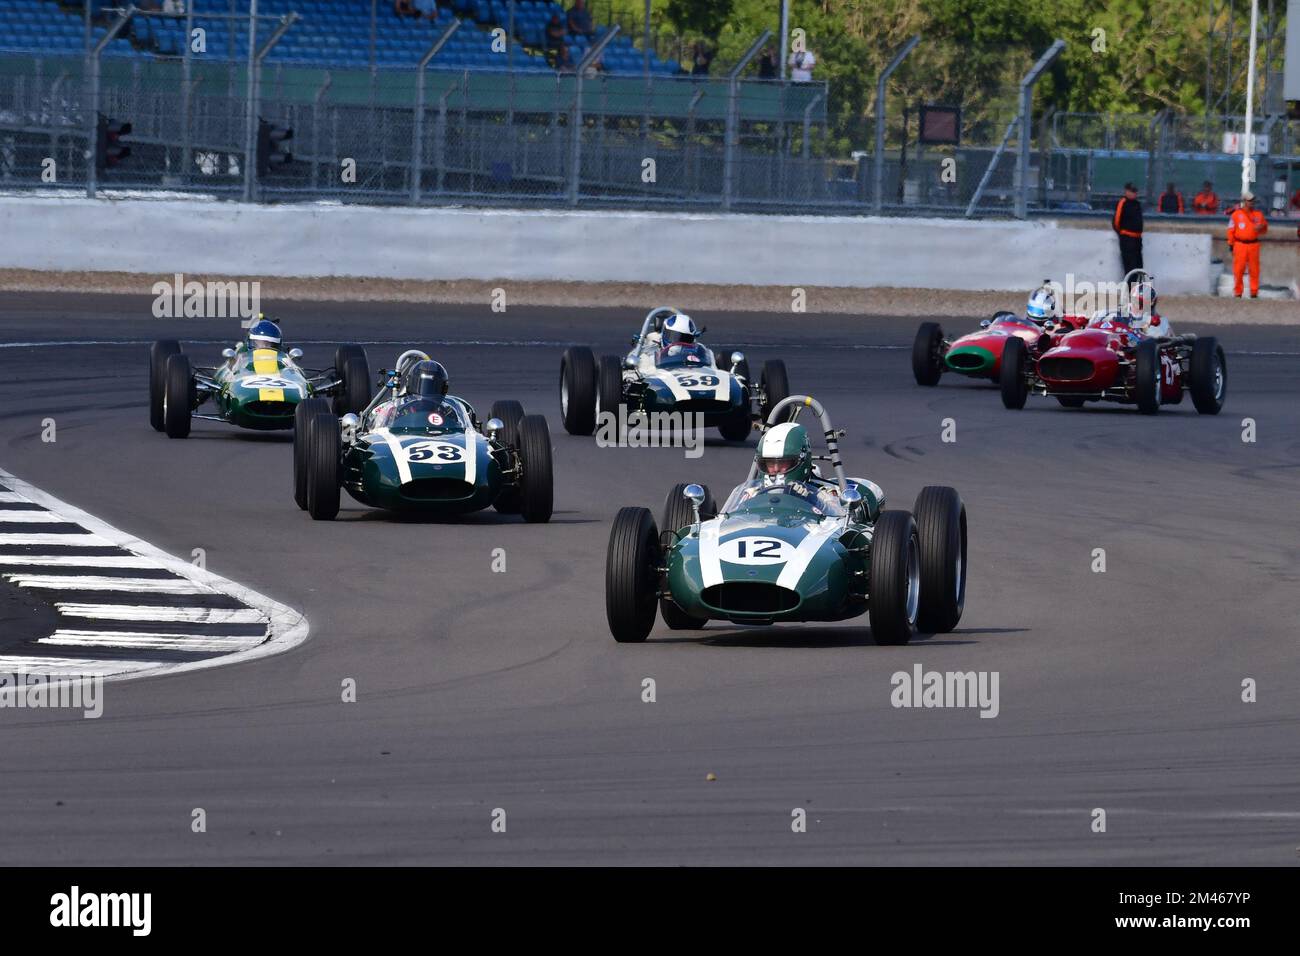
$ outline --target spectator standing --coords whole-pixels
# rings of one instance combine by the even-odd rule
[[[1300,188],[1298,188],[1292,195],[1289,201],[1289,215],[1295,215],[1300,214]]]
[[[810,82],[813,78],[813,69],[816,64],[816,59],[811,50],[796,51],[790,55],[788,63],[791,70],[791,79],[795,82]]]
[[[567,57],[566,28],[558,13],[553,13],[547,24],[545,32],[545,43],[547,54],[553,54],[552,59],[557,69],[561,68],[561,61]]]
[[[1249,269],[1251,298],[1257,298],[1260,284],[1260,240],[1267,231],[1267,222],[1262,212],[1254,208],[1254,195],[1247,191],[1242,194],[1239,206],[1230,213],[1226,236],[1233,255],[1234,295],[1239,298],[1243,295],[1243,273]]]
[[[708,76],[713,58],[713,53],[704,41],[697,41],[694,46],[691,75],[700,76]]]
[[[591,15],[585,6],[585,0],[575,0],[574,4],[567,13],[566,24],[569,33],[582,36],[591,39],[594,35],[594,26]]]
[[[768,80],[777,78],[778,70],[777,55],[770,46],[763,48],[759,56],[758,63],[758,78]]]
[[[1116,205],[1112,226],[1117,235],[1123,270],[1126,277],[1133,269],[1143,269],[1142,241],[1143,221],[1141,205],[1135,184],[1129,182],[1124,185],[1124,193]]]
[[[1167,184],[1166,191],[1159,197],[1157,209],[1160,213],[1171,214],[1183,214],[1185,210],[1183,195],[1177,190],[1175,184],[1171,182]]]
[[[1219,201],[1213,189],[1212,181],[1205,181],[1200,191],[1193,198],[1193,209],[1196,214],[1211,215],[1218,213]]]

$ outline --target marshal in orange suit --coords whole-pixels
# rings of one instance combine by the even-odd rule
[[[1241,297],[1243,293],[1243,273],[1248,270],[1250,274],[1250,290],[1252,299],[1258,297],[1260,278],[1260,239],[1267,232],[1268,226],[1263,213],[1254,208],[1254,195],[1248,191],[1242,193],[1240,205],[1230,213],[1227,229],[1227,240],[1233,256],[1234,296]]]

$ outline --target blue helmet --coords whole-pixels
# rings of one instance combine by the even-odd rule
[[[1027,317],[1041,323],[1045,320],[1055,315],[1057,305],[1054,293],[1050,286],[1045,285],[1034,291],[1029,297],[1026,308]]]
[[[251,348],[280,349],[282,338],[280,328],[272,321],[262,318],[249,329],[248,340]]]

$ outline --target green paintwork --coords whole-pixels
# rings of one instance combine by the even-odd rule
[[[960,346],[952,349],[945,355],[944,360],[947,367],[953,371],[968,375],[983,376],[990,374],[997,358],[989,350],[975,346]],[[960,365],[954,364],[954,359],[964,356],[979,360],[979,365]]]
[[[885,498],[877,486],[862,479],[848,479],[861,491],[862,499],[849,514],[818,514],[812,502],[796,493],[763,489],[761,483],[739,486],[718,517],[684,529],[676,529],[678,537],[667,556],[667,587],[675,604],[692,617],[752,623],[843,620],[863,614],[867,609],[871,536]],[[789,592],[792,606],[782,610],[742,610],[711,601],[707,589],[717,584],[747,585],[756,583],[777,585]],[[744,502],[736,500],[756,485],[761,490]],[[828,510],[843,510],[834,496]],[[716,555],[716,563],[706,559]]]
[[[375,428],[376,422],[382,422],[391,403],[383,403],[374,409],[358,429],[357,441],[345,447],[343,459],[343,486],[353,498],[366,505],[397,511],[452,515],[482,510],[495,502],[504,485],[502,469],[490,440],[471,428],[440,428],[430,425]],[[473,410],[462,400],[449,396],[444,400],[460,410],[463,421],[475,422]],[[429,482],[422,494],[418,482]],[[394,446],[400,446],[402,461],[394,456],[398,453]]]
[[[212,379],[220,388],[212,397],[218,416],[236,426],[256,430],[280,430],[293,428],[296,403],[315,394],[309,379],[285,351],[274,352],[274,372],[268,369],[269,356],[263,354],[272,350],[258,350],[257,360],[245,342],[236,349],[236,355],[215,369]],[[282,388],[273,388],[277,383],[284,383]],[[280,392],[280,397],[275,399],[273,392]],[[268,393],[267,385],[274,386]]]

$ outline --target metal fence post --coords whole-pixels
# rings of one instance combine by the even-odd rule
[[[1027,217],[1028,197],[1028,176],[1030,148],[1032,136],[1031,121],[1033,89],[1041,75],[1059,56],[1066,45],[1064,40],[1057,39],[1039,59],[1020,82],[1020,110],[1019,115],[1020,137],[1018,153],[1015,216],[1021,220]]]
[[[87,127],[86,169],[87,187],[87,198],[95,198],[97,183],[97,156],[101,53],[108,43],[118,35],[138,9],[133,5],[129,5],[118,13],[118,18],[89,52],[90,79],[88,96],[86,121]]]
[[[771,38],[771,30],[764,30],[762,34],[756,39],[729,72],[727,77],[728,87],[728,99],[724,135],[724,150],[722,204],[724,210],[730,209],[734,177],[735,148],[738,144],[739,111],[738,107],[739,91],[739,75]]]
[[[441,50],[463,23],[458,17],[453,20],[422,57],[417,66],[415,108],[413,119],[413,132],[410,197],[412,203],[419,203],[423,160],[423,132],[424,122],[426,69],[428,64]],[[445,96],[440,108],[441,114],[445,119]]]
[[[255,46],[257,0],[251,0],[250,27],[250,50],[248,102],[245,153],[244,201],[252,202],[256,195],[256,169],[257,116],[260,103],[260,79],[262,62],[284,34],[300,18],[296,12],[290,12],[281,18],[278,25],[266,42],[259,50]]]
[[[889,78],[918,44],[923,37],[919,34],[910,38],[899,50],[881,73],[877,80],[875,114],[875,145],[873,187],[873,212],[878,215],[883,209],[884,173],[885,126],[887,113],[885,108],[886,96],[886,85]]]
[[[570,162],[569,204],[577,206],[580,194],[581,130],[583,123],[583,109],[582,105],[583,81],[586,72],[620,31],[620,26],[614,25],[591,47],[576,67],[575,90],[573,113],[573,123]]]
[[[312,186],[313,190],[318,187],[320,124],[320,112],[322,100],[330,88],[332,81],[331,73],[327,71],[321,85],[316,92],[313,98],[312,117]]]
[[[182,123],[181,184],[187,183],[192,167],[192,137],[191,133],[192,119],[192,60],[191,53],[193,26],[193,0],[185,4],[185,35],[182,64]]]

